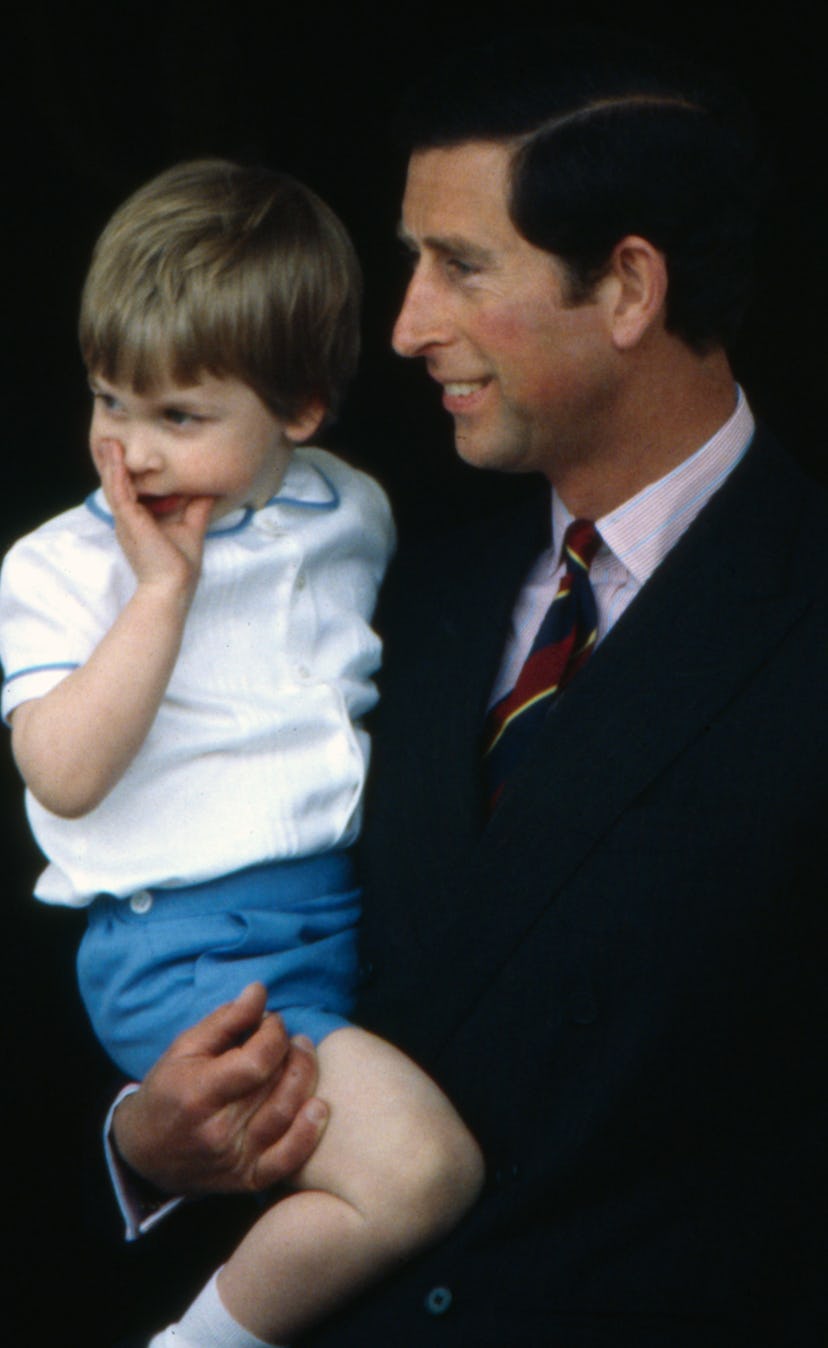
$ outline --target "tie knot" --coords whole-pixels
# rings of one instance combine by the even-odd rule
[[[570,523],[564,535],[563,548],[567,569],[571,570],[576,566],[588,572],[601,543],[601,537],[592,521],[581,519],[576,519]]]

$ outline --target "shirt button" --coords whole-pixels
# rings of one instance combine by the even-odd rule
[[[296,589],[300,591],[304,590],[306,586],[306,578],[304,574],[300,573],[296,579]]]
[[[495,1183],[499,1186],[515,1181],[519,1178],[520,1172],[520,1167],[516,1164],[505,1164],[497,1169],[494,1175]]]
[[[452,1292],[446,1287],[438,1286],[431,1289],[425,1299],[425,1307],[428,1313],[437,1316],[445,1314],[451,1307],[453,1299]]]
[[[304,665],[298,666],[296,671],[299,678],[306,681],[310,676],[310,671],[308,667]]]
[[[365,960],[358,966],[358,985],[361,987],[366,986],[373,981],[376,972],[374,963],[370,960]]]
[[[151,893],[147,891],[139,891],[129,899],[129,906],[134,913],[141,915],[149,912],[153,905],[153,897]]]

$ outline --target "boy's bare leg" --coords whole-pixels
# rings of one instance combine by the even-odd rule
[[[360,1029],[348,1026],[331,1034],[319,1047],[320,1095],[331,1105],[330,1123],[316,1152],[296,1179],[297,1191],[273,1206],[257,1223],[218,1275],[219,1296],[232,1317],[260,1340],[284,1344],[422,1246],[446,1233],[475,1199],[482,1185],[483,1165],[477,1145],[437,1086],[396,1048]]]

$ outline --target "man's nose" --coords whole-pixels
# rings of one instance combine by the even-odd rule
[[[446,317],[442,311],[442,307],[436,287],[423,275],[418,272],[410,280],[392,335],[392,347],[400,356],[411,357],[423,354],[430,346],[443,343],[448,339]]]

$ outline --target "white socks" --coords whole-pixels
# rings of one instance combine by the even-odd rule
[[[148,1348],[277,1348],[277,1346],[266,1344],[237,1323],[227,1310],[220,1298],[216,1283],[218,1274],[214,1274],[210,1281],[192,1304],[178,1323],[168,1327],[150,1341]]]

